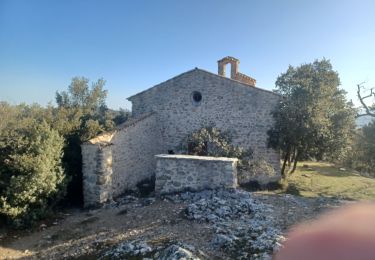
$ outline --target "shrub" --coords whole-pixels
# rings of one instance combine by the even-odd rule
[[[375,151],[375,122],[372,122],[364,126],[360,129],[358,129],[352,144],[352,149],[343,160],[343,164],[348,167],[352,168],[359,171],[362,175],[368,176],[375,177],[375,155],[374,157]]]
[[[251,182],[254,178],[256,176],[262,175],[271,177],[276,175],[274,168],[267,161],[263,159],[258,159],[254,160],[255,159],[251,160],[244,161],[240,166],[239,164],[238,175],[238,179],[239,183],[243,184],[247,184]]]
[[[238,171],[239,179],[241,179],[241,176],[251,170],[251,163],[250,163],[253,158],[253,152],[251,148],[246,149],[232,145],[231,136],[229,132],[221,132],[218,128],[214,127],[205,127],[189,135],[182,143],[180,149],[182,153],[193,155],[206,156],[223,157],[238,158]]]
[[[237,170],[238,174],[238,180],[239,184],[248,186],[253,184],[254,177],[259,175],[266,176],[275,176],[276,173],[273,167],[264,159],[253,159],[253,152],[251,148],[246,149],[242,147],[237,147],[233,145],[231,136],[229,132],[223,132],[215,127],[204,127],[197,131],[192,133],[185,138],[180,146],[180,152],[192,155],[206,156],[223,157],[238,158]],[[261,188],[268,186],[261,183],[257,183],[255,184]]]
[[[182,142],[180,150],[184,153],[192,155],[206,156],[223,157],[227,157],[243,159],[252,159],[252,151],[249,147],[247,150],[241,147],[236,147],[231,144],[231,135],[227,132],[221,132],[218,128],[214,127],[205,127],[187,136],[187,138]]]
[[[40,122],[31,118],[22,118],[17,123],[17,119],[2,130],[0,136],[0,213],[4,216],[9,223],[16,227],[25,227],[46,216],[64,194],[65,188],[65,182],[63,170],[61,166],[62,151],[64,143],[63,138],[44,121]]]

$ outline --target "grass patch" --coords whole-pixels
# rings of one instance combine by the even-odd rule
[[[297,166],[296,172],[288,177],[288,185],[285,192],[307,197],[317,197],[321,196],[326,197],[333,197],[350,200],[375,200],[375,178],[370,178],[362,176],[355,172],[349,169],[341,170],[333,164],[321,162],[300,162]]]

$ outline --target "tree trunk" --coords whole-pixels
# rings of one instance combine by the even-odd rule
[[[288,156],[288,161],[287,159],[288,163],[288,166],[290,169],[291,165],[292,160],[290,159],[294,159],[290,156]]]
[[[290,149],[287,149],[287,151],[285,155],[284,160],[281,171],[281,175],[284,180],[286,177],[285,170],[286,164],[288,160],[290,152]]]
[[[298,160],[298,157],[299,153],[296,149],[294,152],[294,162],[292,170],[290,172],[291,174],[295,172]]]
[[[296,148],[293,148],[293,153],[290,161],[294,162],[296,158]],[[291,166],[291,165],[292,164],[288,165]]]

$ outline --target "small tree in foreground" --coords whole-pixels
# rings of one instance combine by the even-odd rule
[[[2,130],[0,136],[0,212],[7,220],[10,223],[17,227],[22,227],[27,226],[39,219],[45,217],[64,194],[65,190],[65,183],[63,170],[61,164],[62,151],[64,143],[63,138],[44,121],[40,122],[31,118],[17,118],[22,121],[15,120]]]

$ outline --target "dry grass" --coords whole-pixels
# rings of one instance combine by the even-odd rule
[[[333,197],[350,200],[375,200],[375,179],[361,176],[356,172],[349,169],[341,170],[333,164],[320,162],[312,162],[300,162],[295,173],[288,177],[288,187],[287,191],[305,197],[317,197],[321,196],[326,197]]]

